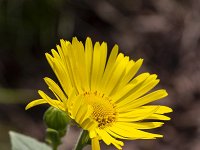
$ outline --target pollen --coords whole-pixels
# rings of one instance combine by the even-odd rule
[[[110,126],[116,121],[117,117],[117,113],[115,107],[115,106],[108,97],[107,97],[102,94],[98,94],[97,92],[91,93],[93,92],[87,92],[84,94],[86,102],[93,107],[93,112],[91,117],[95,120],[98,124],[99,129],[104,129],[106,127]]]

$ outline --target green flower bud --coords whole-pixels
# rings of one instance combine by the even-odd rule
[[[70,119],[66,113],[61,110],[58,109],[53,107],[49,107],[45,113],[44,114],[44,118],[43,116],[44,121],[48,128],[50,128],[58,131],[65,130],[67,125],[70,120]]]

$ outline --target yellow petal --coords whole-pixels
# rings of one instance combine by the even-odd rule
[[[115,45],[112,50],[106,65],[104,74],[103,75],[102,82],[103,82],[101,86],[101,91],[103,92],[105,88],[108,81],[109,81],[110,75],[114,67],[115,62],[118,54],[118,47],[119,46]]]
[[[101,130],[97,129],[96,130],[98,134],[107,145],[110,145],[112,143],[116,148],[121,149],[123,148],[121,146],[125,145],[124,144],[122,141],[117,140],[109,135],[105,130]]]
[[[160,127],[165,123],[161,122],[135,122],[131,123],[127,122],[118,122],[118,124],[126,126],[128,126],[132,127],[136,129],[151,129],[155,128]]]
[[[130,69],[126,73],[124,77],[120,83],[119,87],[118,88],[120,89],[130,81],[134,76],[137,72],[141,66],[143,61],[143,59],[140,59],[134,63],[130,63],[134,61],[130,61],[128,65],[131,64],[133,64]],[[128,67],[127,65],[126,67]]]
[[[90,90],[91,86],[91,72],[93,57],[93,46],[92,42],[90,38],[87,38],[85,44],[85,56],[86,72],[86,79],[84,79],[88,82],[86,82],[87,84],[86,88],[88,89],[86,90]]]
[[[129,138],[130,140],[133,139],[152,139],[160,137],[164,137],[162,135],[150,133],[138,130],[133,127],[123,124],[119,124],[117,123],[111,127],[110,126],[110,130],[117,134],[122,136],[125,137]]]
[[[94,130],[90,130],[89,133],[89,137],[92,138],[96,137],[97,135],[96,131]]]
[[[112,101],[116,103],[119,101],[123,100],[124,99],[132,94],[131,90],[132,90],[143,82],[145,81],[150,74],[148,73],[143,73],[139,75],[131,81],[133,82],[131,83],[130,83],[125,86],[121,89],[118,90],[115,94],[111,96]]]
[[[72,111],[72,116],[75,118],[77,115],[78,111],[81,106],[83,102],[83,97],[81,96],[75,96],[77,97],[73,97],[75,98],[71,100],[73,104],[72,109],[71,107]]]
[[[72,45],[68,45],[69,52],[68,53],[68,70],[65,69],[67,68],[63,68],[65,71],[66,73],[69,69],[69,72],[71,80],[72,81],[74,86],[77,91],[78,92],[82,92],[83,89],[82,89],[80,73],[79,71],[80,71],[78,64],[77,66],[77,62],[76,55],[77,57],[76,50],[74,53],[74,49]],[[65,82],[65,84],[67,83],[69,82]]]
[[[90,117],[93,111],[92,107],[91,106],[86,104],[82,104],[81,107],[80,106],[77,114],[75,118],[75,120],[78,122],[76,123],[82,124],[84,120]]]
[[[39,99],[35,100],[29,103],[25,108],[26,110],[30,108],[38,105],[47,103],[47,101],[43,99]]]
[[[91,106],[84,102],[84,97],[82,95],[74,96],[72,93],[68,100],[68,110],[70,117],[76,121],[82,128],[86,130],[90,130],[97,126],[96,122],[93,122],[95,121],[91,119],[91,115],[93,111],[93,110],[92,106]]]
[[[171,118],[167,116],[158,114],[153,114],[149,116],[144,119],[150,119],[153,120],[151,119],[156,120],[170,120]]]
[[[125,58],[122,54],[121,56],[119,53],[118,58],[115,63],[113,71],[112,69],[108,78],[108,80],[105,86],[104,92],[106,95],[110,95],[114,88],[116,88],[118,83],[121,79],[122,77],[125,73],[125,68],[127,61],[128,63],[128,58]]]
[[[117,105],[118,109],[120,112],[133,110],[133,109],[138,107],[149,103],[160,99],[166,97],[168,95],[166,91],[167,90],[159,90],[155,91],[140,98],[135,100],[125,99],[119,103]]]
[[[86,89],[86,83],[87,85],[85,78],[86,80],[86,75],[85,60],[84,51],[84,47],[81,41],[80,43],[77,38],[73,38],[72,43],[72,51],[70,51],[72,57],[69,57],[70,60],[71,58],[71,64],[73,64],[74,68],[73,68],[76,73],[77,79],[78,79],[80,83],[78,84],[79,83],[75,83],[82,88],[85,89]]]
[[[67,108],[65,108],[63,103],[57,100],[54,100],[52,99],[42,91],[40,89],[38,92],[41,97],[48,103],[52,106],[61,110],[66,111]]]
[[[155,113],[159,108],[159,106],[158,106],[154,108],[152,108],[142,109],[141,107],[133,110],[133,111],[121,113],[120,112],[117,120],[119,122],[130,122],[143,120]]]
[[[63,62],[62,64],[61,60],[53,58],[50,54],[46,53],[46,57],[52,69],[56,75],[63,89],[67,95],[69,94],[72,89],[72,84],[73,86],[72,80],[71,80],[69,75],[71,74],[68,73],[69,69],[67,69],[67,67],[63,65]],[[69,84],[66,84],[67,83]]]
[[[52,91],[53,92],[55,93],[55,96],[59,98],[59,100],[63,101],[64,102],[68,101],[67,100],[66,96],[65,95],[58,85],[51,79],[47,77],[44,78],[44,79],[46,83]]]
[[[126,73],[126,67],[129,61],[129,57],[126,56],[123,58],[118,63],[116,59],[116,62],[115,66],[116,66],[113,71],[109,80],[109,81],[106,86],[106,90],[105,90],[107,95],[111,96],[112,95],[117,91],[120,85],[120,84]]]
[[[96,129],[94,128],[98,127],[98,123],[91,118],[86,118],[88,117],[84,118],[84,121],[79,125],[84,129],[90,131]],[[90,138],[91,138],[95,137],[91,135]]]
[[[102,79],[105,68],[107,56],[107,43],[103,42],[100,47],[100,55],[99,53],[100,60],[100,64],[98,73],[97,77],[97,81],[96,85],[97,84],[96,88],[98,88],[95,90],[100,91],[100,89],[102,85]]]
[[[97,137],[93,137],[95,138],[92,138],[92,150],[100,150],[100,146],[99,141]]]
[[[57,51],[53,49],[51,49],[52,54],[54,58],[58,59],[62,59],[61,58]]]
[[[148,81],[144,81],[148,83],[144,83],[144,85],[141,85],[139,88],[135,87],[137,88],[132,90],[133,94],[132,94],[126,98],[122,101],[117,104],[118,109],[120,107],[125,107],[125,105],[130,105],[130,103],[135,104],[134,101],[136,99],[140,97],[145,94],[153,88],[158,84],[159,80],[150,80],[147,82]]]
[[[154,113],[160,114],[163,114],[172,112],[173,110],[169,107],[165,106],[161,106],[159,105],[159,109]],[[140,108],[147,109],[152,108],[156,108],[158,105],[149,105],[147,106],[143,106]]]
[[[58,45],[56,45],[56,47],[58,51],[60,58],[63,62],[65,64],[66,64],[65,57],[61,47]],[[61,40],[61,41],[65,42],[62,40]]]
[[[91,82],[91,91],[95,92],[94,91],[96,90],[97,84],[97,80],[99,69],[101,64],[100,63],[100,46],[99,42],[96,42],[94,46],[93,57],[92,67]]]
[[[124,139],[128,140],[130,138],[126,137],[125,137],[121,135],[117,134],[109,129],[110,128],[105,128],[104,130],[113,137],[120,139]]]

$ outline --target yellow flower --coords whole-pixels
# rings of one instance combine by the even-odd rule
[[[171,119],[163,114],[172,112],[172,109],[166,106],[154,105],[146,105],[149,103],[158,100],[167,96],[166,90],[162,89],[150,93],[149,91],[155,87],[159,82],[159,80],[155,74],[143,73],[135,77],[134,77],[141,66],[143,61],[142,59],[135,61],[128,59],[130,58],[121,53],[118,54],[118,45],[114,46],[107,60],[107,45],[104,41],[101,45],[99,42],[95,42],[94,48],[90,38],[86,38],[85,46],[75,38],[73,38],[72,42],[61,40],[61,46],[57,45],[57,51],[53,49],[51,50],[52,55],[46,53],[47,60],[57,77],[62,88],[61,88],[52,80],[46,77],[44,79],[49,88],[55,95],[56,99],[52,99],[43,92],[39,90],[40,99],[30,102],[26,107],[26,109],[41,104],[48,103],[53,106],[64,111],[82,127],[83,129],[88,131],[92,142],[92,150],[100,150],[99,140],[103,140],[108,145],[113,144],[118,149],[122,149],[123,143],[120,139],[132,140],[139,139],[153,139],[163,137],[162,135],[150,133],[142,130],[156,128],[161,126],[164,124],[159,120],[167,120]]]

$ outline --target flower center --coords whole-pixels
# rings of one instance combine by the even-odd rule
[[[102,129],[108,126],[111,126],[113,122],[117,121],[116,120],[117,113],[115,108],[114,104],[112,104],[110,99],[109,98],[104,96],[104,95],[97,94],[97,92],[92,93],[88,92],[87,91],[84,95],[86,99],[86,102],[93,107],[94,111],[93,110],[92,117],[93,119],[98,122],[98,126],[101,130]]]

